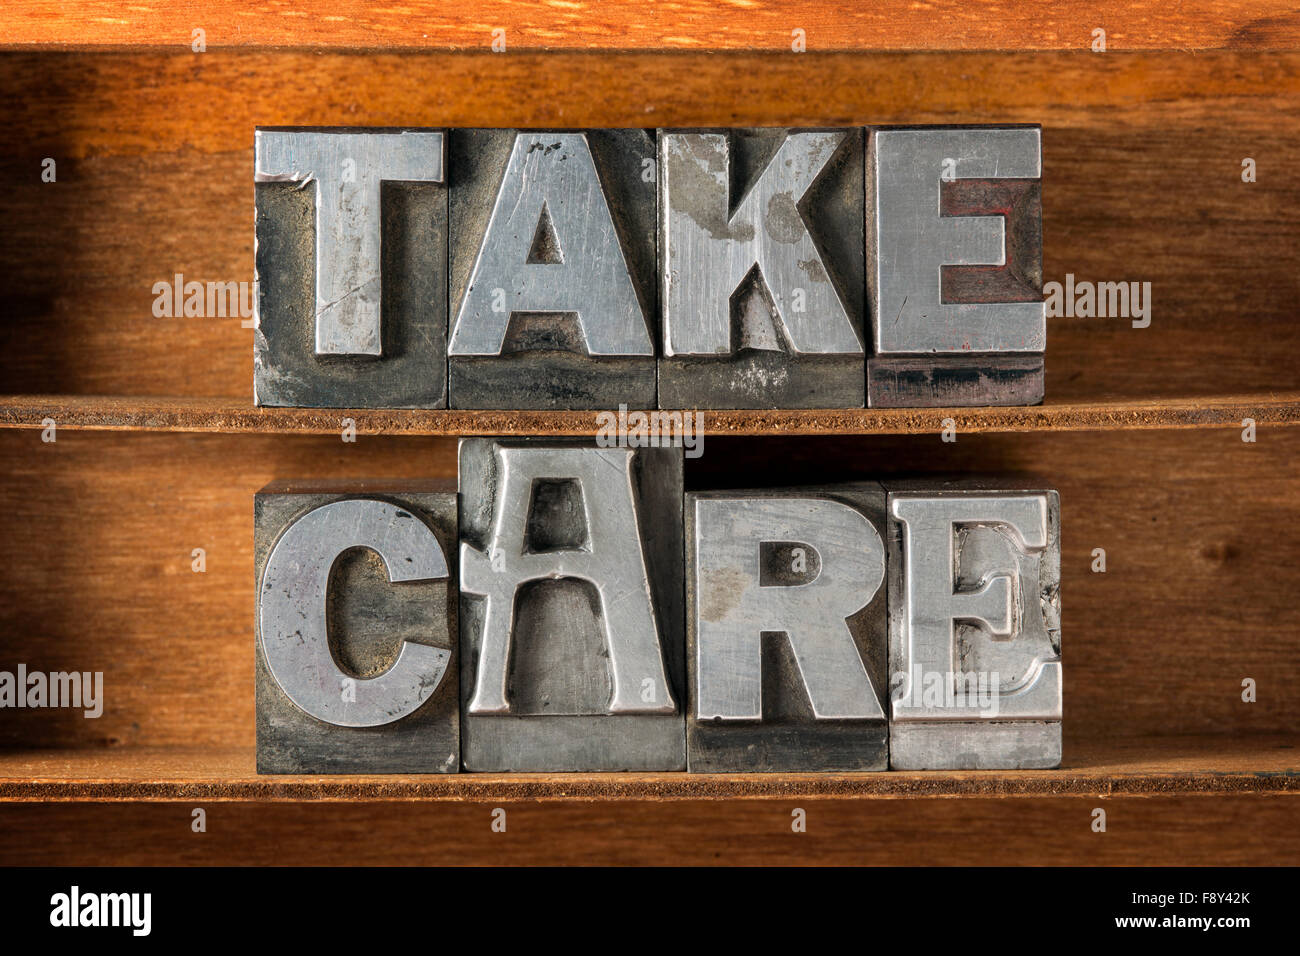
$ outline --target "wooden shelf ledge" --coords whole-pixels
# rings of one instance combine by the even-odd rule
[[[43,395],[0,395],[0,428],[40,428],[50,418],[62,429],[279,434],[337,434],[345,417],[353,420],[358,434],[448,436],[473,435],[594,435],[600,426],[597,412],[323,409],[258,408],[237,399]],[[702,412],[705,435],[885,435],[938,433],[950,417],[960,432],[1087,431],[1227,427],[1241,428],[1242,419],[1253,418],[1258,426],[1300,425],[1300,391],[1278,391],[1261,394],[1076,403],[1049,403],[1039,406],[994,408],[802,410],[730,410]]]
[[[432,801],[777,800],[797,798],[879,799],[959,797],[1086,796],[1181,794],[1300,794],[1300,736],[1235,738],[1225,737],[1141,738],[1067,747],[1066,766],[1054,771],[995,771],[798,774],[726,774],[636,773],[270,776],[256,774],[253,750],[166,750],[131,748],[88,750],[17,751],[0,754],[0,802],[132,802],[139,801],[340,802]]]
[[[473,4],[410,0],[399,6],[320,0],[293,0],[269,5],[259,0],[194,0],[183,4],[142,0],[126,5],[110,0],[6,0],[0,19],[0,48],[170,48],[190,50],[193,30],[204,29],[206,49],[276,47],[359,49],[491,49],[495,30],[504,30],[505,50],[723,50],[760,49],[790,53],[801,29],[807,50],[1090,50],[1094,29],[1105,28],[1108,50],[1160,49],[1199,50],[1228,48],[1277,49],[1300,47],[1300,20],[1289,0],[1189,0],[1173,6],[1160,0],[1073,0],[1033,5],[996,0],[975,4],[954,0],[884,0],[870,4],[827,4],[818,0],[678,0],[672,4],[585,0],[527,5],[513,0],[479,0]]]

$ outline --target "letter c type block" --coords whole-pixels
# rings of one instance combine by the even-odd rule
[[[467,438],[460,449],[462,599],[461,603],[463,761],[469,770],[684,770],[682,624],[681,449],[598,448],[575,442],[511,442]]]
[[[1059,499],[1055,491],[989,491],[952,485],[937,487],[889,486],[890,570],[891,766],[897,769],[1009,769],[1057,767],[1061,759],[1062,680],[1061,664]]]
[[[455,772],[459,766],[455,578],[446,555],[454,556],[456,495],[433,484],[361,489],[364,498],[318,487],[283,483],[269,486],[256,496],[257,614],[257,716],[259,772]]]
[[[441,130],[289,129],[262,128],[255,131],[256,233],[257,280],[254,395],[258,405],[316,407],[445,407],[446,403],[447,241],[447,191],[445,183],[445,135]]]
[[[885,493],[876,483],[817,488],[691,493],[686,498],[688,557],[687,655],[691,705],[687,724],[689,765],[692,772],[882,770],[887,767],[886,667],[885,554],[883,540]]]

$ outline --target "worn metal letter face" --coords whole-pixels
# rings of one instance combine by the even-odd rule
[[[863,224],[853,205],[863,195],[861,133],[856,130],[787,131],[782,130],[659,131],[662,296],[664,315],[664,358],[661,364],[660,407],[850,407],[862,405],[862,257],[856,243]]]
[[[453,133],[453,320],[448,353],[451,364],[453,405],[460,407],[613,407],[620,403],[647,406],[654,402],[653,289],[645,269],[654,262],[653,216],[654,184],[645,180],[636,157],[651,158],[651,139],[645,131],[531,132],[469,130]]]
[[[455,542],[454,493],[405,492],[393,499],[343,497],[274,486],[258,495],[258,768],[264,772],[392,771],[427,772],[458,769],[458,734],[454,662],[452,583],[442,541],[430,525],[439,525],[445,541]],[[273,546],[268,541],[283,527]]]
[[[255,181],[315,184],[315,264],[316,286],[315,350],[318,355],[381,355],[381,223],[380,194],[382,181],[443,182],[443,134],[439,131],[382,133],[258,130],[255,134]]]
[[[875,406],[1029,404],[1042,398],[1042,357],[1046,339],[1041,267],[1041,135],[1038,127],[873,128],[867,148],[867,275],[871,298],[875,353],[869,365],[870,404]]]
[[[638,526],[630,449],[502,448],[499,454],[501,493],[486,554],[465,543],[462,547],[462,592],[487,599],[474,695],[467,708],[470,713],[509,713],[507,661],[515,620],[515,600],[521,586],[534,581],[569,578],[589,583],[595,589],[607,647],[612,690],[606,713],[676,712],[665,673]],[[569,548],[533,552],[525,531],[538,482],[558,480],[570,483],[578,504],[571,517],[574,526],[585,528],[582,541]],[[646,684],[657,691],[647,704],[639,695]]]
[[[501,444],[479,439],[462,442],[461,475],[466,534],[461,546],[463,616],[467,666],[463,686],[464,760],[469,769],[670,769],[685,764],[682,719],[677,704],[680,682],[680,582],[664,576],[674,570],[680,575],[680,451],[593,448],[573,443]]]
[[[297,706],[319,720],[345,727],[375,727],[398,720],[417,709],[441,680],[451,656],[448,650],[404,641],[394,666],[376,677],[354,682],[354,693],[339,693],[349,676],[338,667],[329,648],[326,617],[330,575],[337,557],[353,547],[369,547],[380,556],[393,583],[446,578],[446,560],[432,530],[396,506],[378,500],[345,500],[323,505],[296,520],[282,535],[269,556],[259,592],[259,625],[265,662],[278,685]]]
[[[445,405],[444,345],[446,338],[445,256],[447,223],[443,132],[431,130],[358,130],[258,129],[255,134],[255,180],[258,184],[257,265],[259,286],[254,391],[259,404],[334,407],[440,407]],[[315,291],[305,292],[313,277]]]
[[[887,763],[887,719],[883,709],[885,654],[884,548],[878,529],[884,520],[884,490],[877,484],[860,484],[829,488],[688,494],[688,657],[693,698],[688,726],[689,767],[694,771],[884,770]]]
[[[1059,508],[1055,492],[1004,493],[940,491],[890,492],[889,503],[892,526],[890,634],[892,703],[891,765],[901,769],[1054,767],[1060,762],[1061,680],[1059,606]]]
[[[515,313],[575,313],[587,351],[595,355],[653,355],[649,332],[586,139],[581,133],[516,134],[504,177],[450,337],[450,355],[500,355],[503,349],[510,316]],[[504,290],[506,308],[494,307],[494,290]]]

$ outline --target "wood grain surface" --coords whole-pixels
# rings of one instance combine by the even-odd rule
[[[233,400],[106,396],[0,395],[0,427],[44,429],[48,419],[59,429],[287,434],[338,434],[348,418],[360,435],[594,435],[610,420],[595,412],[496,411],[257,408]],[[1240,428],[1247,417],[1260,426],[1300,424],[1300,392],[1286,391],[1242,395],[1121,402],[1065,403],[1050,401],[1041,406],[942,409],[734,410],[701,412],[700,427],[707,435],[937,434],[950,423],[961,433],[1041,431],[1134,430],[1184,428]]]
[[[531,3],[524,0],[478,0],[474,3],[409,0],[399,5],[367,3],[362,0],[189,0],[185,2],[86,0],[7,0],[0,22],[0,45],[51,47],[190,47],[195,28],[203,28],[208,47],[303,46],[346,49],[361,48],[489,49],[495,30],[505,30],[506,50],[566,49],[709,50],[792,50],[794,29],[803,30],[808,50],[1051,50],[1088,49],[1094,28],[1105,28],[1109,49],[1267,49],[1300,47],[1300,16],[1287,0],[1188,0],[1174,5],[1154,0],[1070,0],[1042,3],[880,0],[874,3],[828,0],[574,0]]]
[[[1047,397],[1066,404],[1295,390],[1300,336],[1293,305],[1300,297],[1300,244],[1294,240],[1300,181],[1291,171],[1300,119],[1300,54],[892,54],[879,56],[718,54],[541,55],[212,52],[205,54],[0,54],[0,247],[0,297],[7,309],[0,331],[0,392],[231,398],[251,405],[253,332],[235,318],[155,318],[153,286],[180,273],[189,281],[253,281],[252,130],[261,125],[623,126],[1038,122],[1043,124],[1045,278],[1151,282],[1152,325],[1140,330],[1124,319],[1048,319]],[[42,159],[57,160],[58,182],[41,183]],[[1256,160],[1258,182],[1241,182],[1242,158]]]
[[[225,803],[0,804],[0,832],[29,834],[32,838],[0,841],[0,865],[61,865],[95,859],[119,865],[643,865],[971,865],[1182,865],[1186,866],[1293,865],[1300,861],[1300,799],[1292,794],[1124,796],[992,797],[928,800],[799,799],[782,801],[556,802]],[[1091,832],[1092,811],[1100,805],[1107,813],[1107,833]],[[193,806],[205,808],[207,831],[199,835],[191,831]],[[497,807],[506,810],[507,832],[491,832],[492,813]],[[792,810],[806,811],[807,833],[791,832]]]
[[[0,752],[0,802],[96,801],[258,801],[263,802],[432,800],[452,802],[498,800],[561,801],[620,800],[785,800],[795,798],[912,799],[963,796],[1109,796],[1165,794],[1300,793],[1300,737],[1289,735],[1146,737],[1105,737],[1079,741],[1065,754],[1062,769],[1050,771],[958,771],[770,774],[766,773],[473,773],[417,775],[257,775],[252,749],[129,747]]]
[[[1255,863],[1300,862],[1295,753],[1300,670],[1291,620],[1300,583],[1300,430],[1297,421],[1300,179],[1292,174],[1300,109],[1300,15],[1290,3],[1029,4],[738,2],[482,4],[316,4],[9,1],[1,18],[0,86],[0,426],[0,485],[0,668],[104,671],[106,707],[98,720],[67,711],[7,711],[0,725],[0,833],[42,833],[40,841],[0,840],[0,863]],[[1038,122],[1044,125],[1044,278],[1152,282],[1152,325],[1140,330],[1123,319],[1050,319],[1045,406],[957,412],[958,442],[939,442],[940,410],[709,414],[703,458],[687,463],[688,488],[801,483],[920,474],[1008,474],[1062,492],[1066,763],[1062,771],[766,780],[542,777],[467,780],[260,778],[253,773],[252,492],[275,478],[454,477],[456,432],[590,431],[590,412],[548,417],[359,412],[356,444],[331,436],[344,412],[252,409],[252,333],[236,318],[155,318],[156,281],[252,281],[252,135],[255,125],[578,126],[831,125]],[[211,802],[208,834],[192,834],[188,803]],[[790,833],[791,799],[809,808],[809,833]],[[1060,51],[845,54],[847,49]],[[491,834],[489,811],[509,806],[509,834]],[[1096,26],[1106,28],[1110,53],[1086,53]],[[1110,815],[1104,837],[1088,827],[1100,799]],[[806,29],[808,54],[788,55],[792,29]],[[62,426],[51,444],[35,428],[48,413]],[[507,54],[488,53],[493,27],[506,28]],[[1241,417],[1260,422],[1256,443],[1241,442]],[[1258,702],[1241,702],[1243,678],[1258,681]],[[207,572],[191,572],[191,550],[205,548]],[[205,30],[207,53],[190,52],[192,29]],[[57,161],[57,183],[40,181],[44,159]],[[1106,574],[1089,570],[1097,547],[1107,550]],[[1258,182],[1241,181],[1243,159],[1256,160]]]

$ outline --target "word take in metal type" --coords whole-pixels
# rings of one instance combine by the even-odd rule
[[[1042,292],[1041,137],[1038,125],[812,129],[258,129],[255,133],[256,235],[254,401],[263,406],[456,409],[664,409],[921,407],[1036,404],[1043,399],[1046,308]]]

